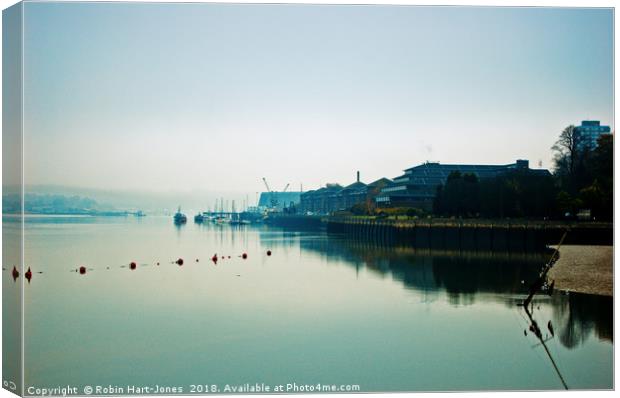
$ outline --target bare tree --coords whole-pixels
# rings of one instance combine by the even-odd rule
[[[556,174],[572,177],[575,172],[578,160],[579,153],[581,149],[579,134],[574,125],[570,125],[563,130],[555,144],[550,148],[555,152],[554,161]]]

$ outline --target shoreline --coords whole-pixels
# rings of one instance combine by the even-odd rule
[[[569,245],[563,245],[559,250],[559,259],[549,272],[549,279],[555,281],[555,289],[570,292],[574,292],[590,294],[613,297],[614,280],[613,275],[613,246]]]

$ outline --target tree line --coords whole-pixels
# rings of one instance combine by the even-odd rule
[[[433,203],[433,214],[443,216],[478,217],[496,217],[573,218],[581,211],[588,210],[593,219],[610,221],[613,217],[613,134],[602,134],[593,149],[574,126],[569,126],[563,130],[553,147],[554,155],[554,167],[552,175],[542,175],[527,169],[515,169],[493,178],[480,180],[475,174],[467,173],[453,172],[448,176],[446,183],[437,187],[437,193]]]

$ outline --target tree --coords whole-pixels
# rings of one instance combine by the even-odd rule
[[[577,195],[580,189],[586,186],[589,180],[591,181],[587,165],[591,152],[589,146],[584,143],[582,138],[575,126],[570,125],[562,131],[555,144],[551,148],[554,152],[554,173],[561,188],[572,196]]]
[[[453,171],[448,175],[445,185],[438,185],[436,195],[433,204],[433,209],[434,213],[444,215],[467,216],[473,216],[479,213],[479,181],[477,175],[470,173],[461,174],[459,171]]]
[[[587,160],[585,167],[589,172],[588,179],[584,182],[583,187],[579,192],[579,197],[583,203],[584,207],[590,209],[593,217],[599,220],[613,220],[613,134],[604,134],[599,137],[597,146]]]
[[[613,134],[604,134],[599,137],[597,147],[594,151],[592,159],[592,166],[593,172],[596,176],[596,178],[601,179],[613,180]]]
[[[436,193],[435,197],[433,201],[433,214],[439,215],[443,215],[446,211],[446,208],[444,194],[444,188],[443,184],[439,184],[436,188]]]
[[[488,217],[551,217],[557,215],[557,208],[556,204],[557,190],[552,177],[548,175],[534,173],[529,170],[514,170],[503,173],[495,178],[484,179],[480,183],[479,206],[481,215]]]
[[[566,191],[572,196],[578,195],[581,189],[589,186],[597,176],[592,166],[593,159],[598,148],[592,148],[587,141],[584,141],[579,131],[572,125],[565,128],[552,148],[554,152],[554,173],[561,188]]]
[[[361,202],[354,205],[350,208],[351,213],[355,215],[364,215],[369,214],[368,211],[367,203],[365,202]]]
[[[558,209],[563,217],[566,214],[574,214],[576,206],[575,201],[566,191],[561,191],[557,194],[556,201]]]
[[[580,144],[580,138],[575,126],[571,125],[563,130],[555,144],[551,148],[555,153],[554,158],[555,168],[554,173],[561,175],[565,175],[570,177],[574,174],[581,145]]]
[[[592,216],[596,217],[597,216],[601,217],[604,212],[605,195],[598,180],[594,180],[594,182],[589,186],[580,190],[579,197],[584,207],[590,209]]]
[[[558,196],[556,203],[557,207],[562,213],[569,212],[574,214],[582,209],[590,209],[593,216],[598,219],[611,220],[613,216],[613,134],[602,134],[599,138],[596,146],[592,148],[583,141],[579,133],[572,125],[563,130],[556,143],[552,148],[555,152],[554,161],[555,165],[554,174],[562,195]]]

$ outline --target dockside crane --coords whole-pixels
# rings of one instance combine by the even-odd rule
[[[272,192],[265,177],[262,178],[262,179],[266,188],[269,193],[271,193]]]
[[[278,201],[274,192],[270,189],[269,185],[265,177],[262,177],[263,181],[268,193],[269,193],[271,207],[275,209],[276,207],[277,209]]]

